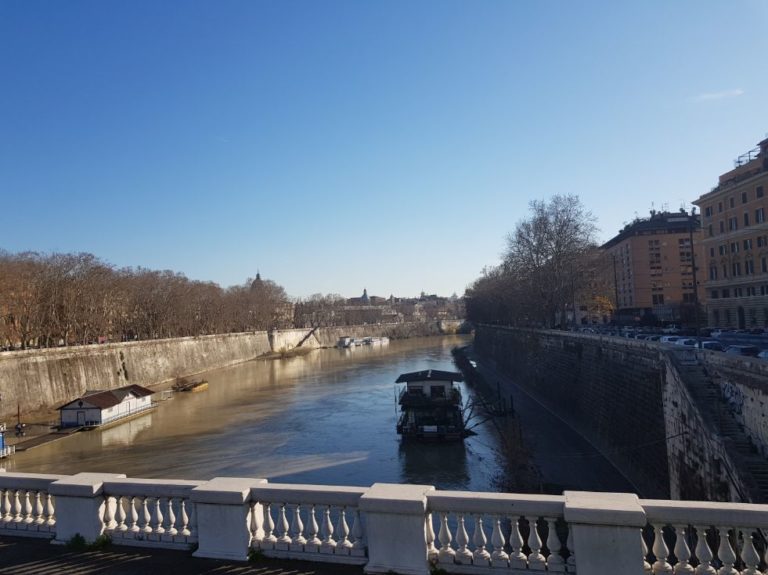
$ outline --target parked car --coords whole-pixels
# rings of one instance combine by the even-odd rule
[[[717,341],[711,340],[701,342],[701,348],[713,351],[724,351],[726,346],[721,343]]]
[[[674,324],[670,324],[662,329],[662,332],[666,334],[674,334],[679,332],[680,331],[680,327],[678,325]]]
[[[658,335],[651,335],[647,337],[648,342],[649,341],[659,341],[662,336]]]
[[[689,338],[681,337],[681,338],[675,341],[675,345],[683,346],[688,347],[696,347],[698,343],[697,339]]]
[[[768,359],[768,350],[763,350],[758,353],[757,357],[761,359]]]
[[[678,336],[666,335],[661,337],[659,341],[662,343],[674,343],[679,339],[682,337]]]
[[[756,357],[760,351],[758,347],[751,345],[733,345],[726,348],[725,352],[726,354],[735,355]]]

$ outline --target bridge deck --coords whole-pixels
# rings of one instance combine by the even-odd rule
[[[0,575],[20,574],[51,575],[67,574],[88,575],[104,574],[115,575],[168,575],[174,573],[191,575],[363,575],[362,567],[333,564],[320,564],[298,561],[284,561],[264,558],[254,562],[246,563],[194,558],[188,552],[125,547],[114,545],[101,551],[76,552],[59,545],[52,545],[49,540],[9,537],[0,537]]]

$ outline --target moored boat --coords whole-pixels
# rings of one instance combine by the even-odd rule
[[[462,440],[467,434],[462,409],[462,393],[454,383],[464,380],[460,373],[435,370],[427,370],[399,375],[396,383],[405,383],[405,387],[399,392],[398,401],[400,415],[397,425],[397,433],[405,439],[416,439],[445,441]]]

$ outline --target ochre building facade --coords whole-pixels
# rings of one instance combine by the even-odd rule
[[[743,328],[768,327],[768,224],[766,218],[768,204],[768,138],[759,143],[758,147],[739,158],[734,169],[720,176],[718,186],[694,202],[700,209],[702,216],[702,241],[706,264],[699,266],[705,279],[704,285],[708,302],[708,322],[710,326]]]

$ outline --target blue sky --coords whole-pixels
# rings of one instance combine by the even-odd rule
[[[625,222],[665,205],[674,211],[709,190],[734,159],[767,135],[768,2],[764,0],[592,2],[558,0],[353,2],[309,1],[72,1],[0,0],[0,247],[10,251],[88,251],[116,265],[169,269],[226,286],[241,283],[258,270],[297,297],[324,291],[357,296],[364,287],[377,296],[463,292],[484,266],[497,263],[507,234],[526,213],[529,200],[575,192],[598,219],[601,240],[613,236]]]

